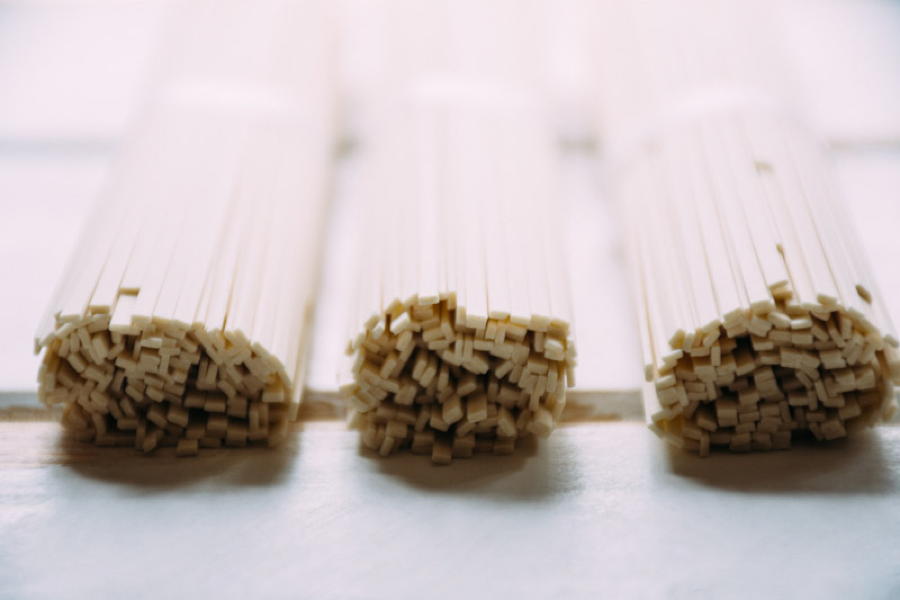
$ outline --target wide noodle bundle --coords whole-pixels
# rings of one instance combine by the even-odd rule
[[[102,445],[133,445],[146,453],[161,445],[177,445],[178,454],[195,454],[200,447],[276,444],[285,437],[288,423],[296,414],[302,385],[311,307],[316,287],[332,140],[332,83],[327,59],[331,39],[327,14],[313,2],[219,0],[177,4],[162,74],[137,129],[113,169],[111,180],[86,226],[36,338],[36,350],[45,350],[39,376],[39,396],[44,403],[63,406],[63,423],[83,439]]]
[[[644,391],[645,412],[651,429],[675,445],[704,455],[717,446],[736,451],[786,449],[798,434],[831,441],[895,413],[893,383],[900,381],[896,336],[849,217],[844,212],[824,149],[789,108],[790,87],[770,49],[765,12],[752,3],[693,0],[680,4],[654,0],[644,3],[602,3],[601,69],[604,97],[601,123],[613,161],[614,193],[625,214],[648,385]]]
[[[740,117],[712,116],[673,127],[625,170],[620,191],[628,213],[645,351],[645,374],[652,385],[644,392],[645,410],[652,429],[674,444],[706,455],[712,445],[736,451],[786,449],[796,434],[809,431],[816,440],[835,440],[858,428],[892,416],[895,409],[893,383],[900,380],[896,338],[882,329],[891,325],[853,232],[834,192],[821,151],[803,132],[767,113]]]

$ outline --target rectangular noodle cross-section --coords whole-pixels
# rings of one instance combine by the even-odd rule
[[[440,464],[478,452],[511,453],[519,439],[534,434],[546,437],[556,425],[566,404],[566,387],[572,385],[575,361],[559,206],[554,140],[543,107],[530,96],[491,88],[468,93],[446,92],[447,86],[421,87],[384,109],[374,119],[366,147],[368,214],[364,220],[356,316],[351,326],[352,381],[342,387],[366,446],[384,455],[403,449],[429,455]]]

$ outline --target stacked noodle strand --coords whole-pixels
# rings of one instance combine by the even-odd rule
[[[555,209],[555,148],[545,115],[528,96],[475,87],[448,90],[441,86],[420,88],[411,97],[379,115],[363,150],[368,166],[365,189],[371,194],[363,238],[357,313],[351,324],[352,382],[342,387],[365,445],[383,455],[406,449],[429,455],[441,465],[476,452],[511,453],[518,439],[533,434],[547,436],[557,423],[566,404],[566,387],[573,384],[575,352],[570,330],[570,313],[561,238],[564,234]]]

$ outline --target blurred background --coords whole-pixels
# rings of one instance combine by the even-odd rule
[[[33,391],[37,360],[29,354],[34,329],[77,236],[86,215],[146,95],[173,3],[163,0],[7,0],[0,3],[0,334],[0,391]],[[408,0],[344,0],[334,3],[339,23],[338,62],[346,136],[351,141],[367,98],[385,86],[399,85],[424,73],[465,68],[475,77],[524,79],[545,89],[557,112],[561,143],[571,151],[565,153],[566,192],[575,218],[570,246],[575,298],[590,310],[580,311],[581,385],[623,389],[637,383],[639,375],[636,344],[627,347],[620,362],[601,366],[595,344],[621,332],[619,339],[633,338],[632,324],[613,317],[628,302],[619,246],[596,175],[602,165],[601,141],[593,135],[596,107],[603,92],[596,85],[597,30],[594,3],[587,0],[548,2],[424,2]],[[772,53],[789,74],[793,95],[805,118],[833,150],[839,179],[886,292],[900,298],[900,247],[895,234],[900,214],[900,3],[886,0],[765,0],[755,3],[775,31]],[[323,303],[313,360],[341,349],[328,320],[339,323],[340,304]],[[353,202],[353,161],[338,172],[338,204]],[[312,387],[331,386],[331,364],[312,369]],[[523,45],[496,53],[496,29]],[[327,268],[324,294],[340,297],[341,282],[327,275]],[[340,235],[332,237],[331,260],[340,260]]]

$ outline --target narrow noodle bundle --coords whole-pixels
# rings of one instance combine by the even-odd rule
[[[611,39],[617,35],[618,53],[605,52],[606,89],[615,90],[604,106],[609,145],[620,161],[616,193],[627,217],[632,268],[639,304],[646,379],[643,402],[651,429],[674,445],[705,456],[715,446],[737,451],[787,449],[797,434],[811,435],[817,440],[832,440],[895,414],[893,383],[900,382],[897,340],[865,258],[836,192],[823,150],[775,96],[784,91],[771,58],[759,41],[767,38],[754,5],[697,0],[676,4],[659,1],[606,8],[604,23]]]
[[[572,385],[575,350],[570,334],[570,308],[560,236],[564,235],[555,208],[555,149],[546,118],[535,104],[517,95],[507,95],[481,89],[436,91],[423,92],[379,120],[364,149],[368,163],[365,189],[372,194],[365,226],[357,312],[351,324],[352,382],[343,387],[364,444],[384,456],[407,447],[416,453],[430,453],[435,463],[448,464],[453,457],[471,457],[475,452],[512,453],[517,439],[532,434],[549,435],[565,407],[566,387]]]
[[[178,7],[167,69],[138,129],[113,172],[112,180],[89,220],[36,337],[36,351],[45,350],[39,374],[39,397],[45,404],[63,406],[63,423],[81,439],[105,446],[132,445],[146,453],[161,445],[176,445],[179,455],[196,454],[198,447],[243,446],[249,443],[276,444],[285,437],[288,422],[296,415],[300,396],[310,311],[316,286],[320,234],[324,217],[332,119],[331,83],[323,56],[329,49],[325,14],[312,3],[269,0],[186,3]]]

